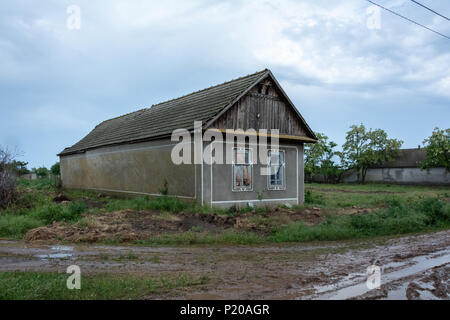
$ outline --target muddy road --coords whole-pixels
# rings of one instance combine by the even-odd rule
[[[67,266],[75,264],[81,267],[82,274],[111,273],[157,276],[184,273],[195,275],[206,275],[212,280],[200,288],[177,295],[150,296],[141,298],[159,299],[343,299],[450,299],[450,230],[422,235],[378,239],[278,245],[220,247],[158,247],[79,245],[30,245],[23,242],[0,241],[0,272],[9,271],[42,271],[65,272]],[[366,283],[368,277],[367,268],[372,265],[379,266],[381,285],[378,289],[369,289]]]

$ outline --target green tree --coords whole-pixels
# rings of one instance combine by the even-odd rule
[[[317,174],[323,174],[326,181],[328,181],[330,177],[335,177],[339,176],[339,168],[332,159],[336,155],[336,151],[333,149],[338,145],[334,142],[329,140],[329,139],[325,134],[317,132],[316,134],[318,141],[314,144],[309,145],[305,149],[305,161],[304,168],[306,174],[311,177]]]
[[[312,176],[320,172],[320,165],[323,157],[326,151],[327,146],[328,142],[328,137],[321,133],[317,132],[316,135],[318,139],[316,143],[306,145],[304,153],[305,156],[304,161],[304,169],[305,173]]]
[[[341,159],[345,167],[357,170],[358,181],[365,182],[365,179],[368,168],[377,165],[381,165],[392,160],[399,155],[399,149],[404,141],[393,139],[389,139],[386,132],[383,129],[367,130],[362,123],[360,126],[352,125],[347,133],[346,138],[341,155]]]
[[[58,176],[60,175],[60,163],[58,162],[56,162],[51,168],[50,170],[53,175]]]
[[[443,129],[441,130],[437,127],[435,127],[432,133],[432,135],[424,140],[423,143],[426,149],[426,159],[419,165],[423,169],[429,169],[433,167],[444,167],[450,173],[450,129]]]
[[[48,169],[44,167],[39,167],[41,168],[37,168],[35,172],[36,172],[37,176],[40,178],[44,178],[48,176]]]
[[[30,172],[27,168],[28,162],[14,160],[9,163],[9,166],[14,173],[19,176]]]

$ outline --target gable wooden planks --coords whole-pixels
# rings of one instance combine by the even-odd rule
[[[256,130],[263,129],[280,129],[280,134],[303,137],[308,136],[306,129],[295,113],[280,96],[273,87],[269,84],[269,91],[261,90],[261,86],[257,86],[241,99],[215,122],[211,127],[223,130],[226,129],[241,129],[245,130],[252,128]],[[263,87],[268,85],[265,81]]]

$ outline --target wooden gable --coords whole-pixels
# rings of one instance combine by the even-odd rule
[[[275,82],[269,78],[265,78],[254,86],[239,100],[230,108],[223,113],[211,126],[222,131],[226,129],[232,129],[236,130],[240,129],[245,130],[252,128],[256,130],[263,129],[279,129],[280,138],[302,140],[310,142],[315,142],[315,137],[311,135],[310,130],[304,121],[288,100]]]

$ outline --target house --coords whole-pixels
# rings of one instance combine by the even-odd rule
[[[431,168],[428,170],[424,170],[419,167],[420,163],[426,159],[426,150],[419,148],[413,148],[409,149],[401,149],[399,154],[393,161],[367,169],[366,182],[396,183],[401,184],[434,185],[450,185],[450,175],[445,168]],[[345,174],[342,179],[343,182],[357,182],[357,173],[353,170],[351,170]]]
[[[86,136],[71,147],[64,149],[60,155],[62,185],[67,188],[95,190],[106,193],[159,196],[164,193],[181,198],[194,200],[205,205],[224,207],[266,204],[298,204],[303,202],[304,188],[303,155],[305,143],[314,143],[317,138],[281,87],[270,70],[265,70],[208,88],[100,123]],[[196,158],[194,152],[200,152],[200,161],[177,163],[173,158],[181,142],[172,136],[182,128],[193,140],[183,142],[187,148],[180,153],[188,158]],[[207,163],[205,153],[213,148],[209,144],[217,144],[213,156],[221,150],[231,161]],[[206,141],[205,135],[211,131],[224,136],[223,143],[216,136],[214,142]],[[237,142],[244,137],[244,145]],[[201,124],[196,129],[194,121]],[[225,139],[230,134],[231,139]]]

